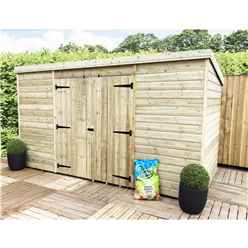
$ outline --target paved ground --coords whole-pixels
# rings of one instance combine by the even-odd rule
[[[219,168],[211,186],[207,203],[205,208],[201,214],[197,215],[189,215],[181,211],[178,205],[178,201],[167,197],[162,197],[160,201],[139,201],[133,199],[133,190],[104,184],[76,178],[41,171],[28,168],[21,171],[14,172],[9,170],[6,163],[2,163],[0,177],[1,200],[0,211],[2,219],[109,219],[140,219],[153,220],[162,219],[166,220],[171,219],[239,219],[248,220],[248,172],[234,169]]]

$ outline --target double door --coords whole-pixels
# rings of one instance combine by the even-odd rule
[[[120,185],[131,186],[130,181],[130,177],[132,173],[133,149],[133,88],[131,76],[114,76],[110,77],[94,77],[79,79],[60,79],[56,80],[56,124],[56,150],[57,172]]]

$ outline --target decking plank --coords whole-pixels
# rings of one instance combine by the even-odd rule
[[[178,218],[181,220],[185,220],[190,218],[190,215],[184,212],[182,212],[181,216]]]
[[[165,197],[161,197],[161,201],[143,201],[135,200],[133,196],[134,190],[102,183],[94,182],[87,180],[35,170],[27,168],[16,173],[11,171],[6,166],[0,170],[2,171],[0,178],[1,194],[1,219],[31,219],[35,220],[42,219],[126,219],[134,220],[141,219],[151,220],[164,219],[233,219],[246,220],[248,213],[248,172],[234,169],[218,168],[217,174],[214,178],[209,190],[208,201],[203,211],[198,215],[190,215],[183,212],[180,208],[177,200]]]
[[[235,182],[237,175],[237,171],[235,170],[231,170],[231,174],[229,180],[229,184],[235,184]]]
[[[106,205],[98,211],[93,215],[88,218],[90,219],[99,219],[107,212],[114,207],[114,204],[112,203],[110,203]]]
[[[226,169],[220,168],[217,170],[217,172],[214,179],[213,180],[213,181],[222,182],[223,178],[224,178],[225,170]]]
[[[53,191],[47,188],[20,181],[18,181],[7,185],[2,188],[2,210],[3,214],[9,212],[14,211],[22,207],[26,204],[43,197],[48,195],[52,193]]]
[[[241,171],[237,171],[237,176],[235,181],[235,185],[239,185],[237,186],[242,185],[243,172]]]
[[[248,213],[248,209],[244,207],[240,206],[238,209],[238,219],[241,220],[246,220],[247,218]]]
[[[223,183],[224,183],[228,184],[230,176],[231,176],[231,169],[226,169],[225,172],[222,182]]]
[[[209,193],[209,198],[211,199],[215,199],[230,203],[241,205],[248,207],[248,200],[247,196],[248,188],[242,187],[235,185],[227,184],[223,184],[215,182],[213,182],[210,188]]]
[[[142,214],[141,212],[137,211],[136,211],[132,214],[134,215],[132,215],[127,219],[132,220],[138,220]]]
[[[232,220],[236,220],[238,215],[238,206],[236,205],[232,205],[230,206],[229,217],[228,218]]]
[[[220,212],[219,217],[218,219],[222,219],[223,220],[228,219],[228,217],[230,209],[230,204],[224,202],[222,205]]]
[[[211,211],[211,212],[209,216],[209,219],[218,219],[219,217],[220,212],[222,204],[222,202],[216,200],[216,202],[215,200]]]
[[[0,173],[4,176],[10,177],[17,180],[25,180],[34,176],[43,174],[45,173],[44,171],[28,168],[24,168],[23,170],[13,171],[8,169],[10,168],[3,168]]]
[[[209,219],[209,217],[211,213],[214,203],[214,201],[209,199],[206,204],[205,207],[200,215],[199,219]]]

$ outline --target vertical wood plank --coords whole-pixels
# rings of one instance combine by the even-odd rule
[[[203,88],[203,95],[202,118],[202,123],[201,140],[201,162],[204,166],[205,163],[204,158],[205,158],[204,149],[205,138],[206,128],[206,124],[207,124],[205,120],[206,118],[207,100],[207,91],[208,77],[209,65],[208,60],[205,60],[205,66]]]
[[[229,158],[228,163],[231,164],[235,164],[234,157],[234,155],[236,151],[236,144],[235,144],[237,132],[237,116],[238,106],[239,82],[239,78],[237,77],[235,77],[233,83],[232,102],[232,106],[231,119],[235,121],[233,121],[231,122],[230,133],[230,138],[229,149],[233,152],[229,153]]]
[[[108,151],[107,168],[108,182],[109,182],[123,186],[131,186],[129,180],[113,176],[115,175],[128,178],[131,174],[130,175],[131,169],[131,156],[130,154],[133,144],[132,145],[133,139],[128,134],[114,133],[114,131],[127,131],[131,130],[132,126],[133,115],[132,108],[132,89],[128,87],[113,87],[116,85],[126,85],[132,82],[132,76],[115,76],[113,77],[109,77],[108,88]]]
[[[223,87],[221,99],[221,107],[220,120],[219,141],[219,145],[218,162],[223,161],[224,151],[223,141],[225,136],[225,116],[227,105],[226,106],[227,98],[227,88],[226,83],[227,85],[227,80],[225,80],[223,84]]]
[[[55,80],[55,74],[53,70],[52,72],[52,79],[53,95],[53,116],[54,122],[53,120],[54,132],[53,142],[54,156],[54,171],[56,174],[57,170],[57,150],[56,146],[57,142],[56,128],[56,97]]]
[[[244,101],[242,116],[243,116],[242,125],[241,139],[240,150],[240,166],[248,168],[248,76],[243,76],[242,79],[243,79],[242,81],[244,90],[243,91],[244,97],[243,101]]]
[[[18,119],[18,134],[19,138],[21,136],[20,129],[20,122],[21,124],[20,119],[20,101],[19,97],[20,99],[19,88],[19,78],[17,73],[16,78],[16,83],[17,99],[17,103]]]
[[[221,109],[220,137],[219,154],[218,163],[229,165],[241,167],[248,167],[248,75],[242,75],[240,76],[229,76],[225,77],[224,87],[223,91]]]

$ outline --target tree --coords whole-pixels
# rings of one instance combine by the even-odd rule
[[[224,43],[225,51],[236,52],[248,51],[248,30],[238,30],[238,31],[231,33],[231,34],[224,37]]]
[[[160,41],[155,35],[150,33],[146,34],[142,33],[136,33],[138,34],[130,35],[121,43],[120,44],[117,49],[114,50],[114,52],[122,52],[129,51],[134,52],[136,53],[140,51],[144,51],[159,50],[160,46]]]
[[[180,34],[178,34],[171,36],[166,37],[162,42],[163,43],[162,48],[163,50],[174,51],[183,51],[199,49],[206,49],[210,47],[211,40],[211,36],[208,32],[207,30],[203,30],[195,29],[197,30],[185,29],[187,30],[183,30]]]
[[[223,39],[221,35],[219,34],[215,34],[215,35],[211,37],[210,45],[209,49],[210,48],[215,52],[223,51],[224,47],[223,46],[224,42],[223,44]]]
[[[82,49],[82,47],[75,44],[76,43],[70,42],[69,43],[65,45],[61,44],[59,48],[60,51],[67,53],[76,52]]]
[[[108,50],[104,47],[101,45],[94,45],[96,46],[92,45],[84,45],[84,49],[86,49],[90,52],[99,52],[108,53]]]

